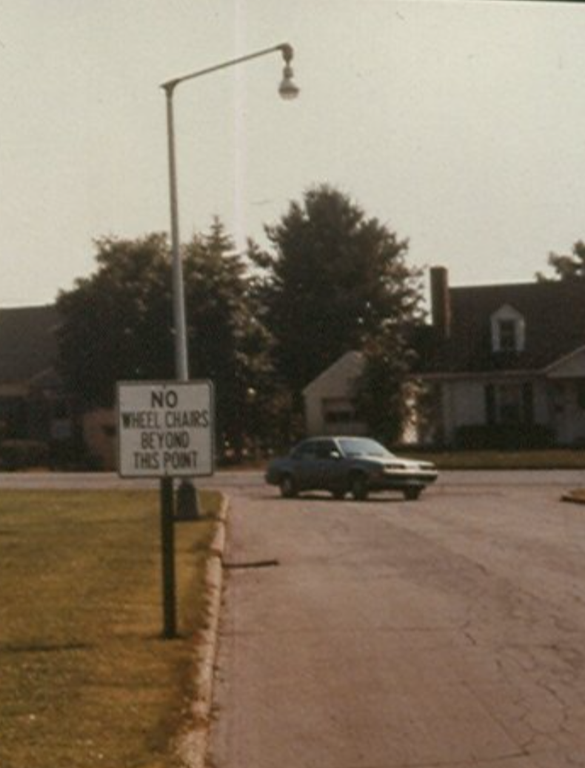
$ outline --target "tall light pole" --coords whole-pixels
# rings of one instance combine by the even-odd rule
[[[175,356],[176,376],[179,381],[189,381],[189,370],[183,271],[180,246],[177,179],[173,99],[176,87],[183,82],[207,75],[276,52],[281,52],[284,62],[283,77],[278,90],[281,97],[285,99],[294,99],[300,91],[293,81],[293,72],[291,64],[294,49],[288,43],[284,43],[265,49],[167,81],[160,86],[166,91],[168,142],[172,262],[173,288],[173,308],[175,339]]]
[[[172,267],[172,286],[176,377],[178,381],[185,382],[189,381],[189,371],[188,348],[183,269],[180,247],[176,154],[175,141],[173,98],[175,90],[181,83],[253,60],[269,54],[280,52],[284,61],[283,75],[278,90],[281,97],[288,100],[293,99],[298,95],[299,90],[293,81],[293,70],[291,64],[293,57],[293,48],[287,42],[182,76],[169,80],[161,85],[166,94],[168,142]],[[197,516],[197,501],[195,491],[191,483],[184,481],[179,489],[178,504],[178,516],[187,518]],[[167,491],[167,497],[171,494]]]

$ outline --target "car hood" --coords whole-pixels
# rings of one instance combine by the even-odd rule
[[[408,459],[400,457],[386,458],[388,457],[356,457],[355,461],[364,461],[369,464],[374,465],[388,469],[394,469],[436,471],[436,467],[432,462],[426,461],[421,461],[414,459]]]

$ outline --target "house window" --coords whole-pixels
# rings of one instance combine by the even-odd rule
[[[324,399],[322,404],[324,421],[328,424],[345,424],[350,423],[356,420],[356,414],[354,401],[343,398],[332,398],[330,399]]]
[[[509,319],[503,319],[498,321],[499,341],[499,351],[517,351],[516,326],[516,321]]]
[[[499,384],[488,384],[485,389],[486,419],[486,424],[534,424],[534,396],[532,382],[508,382]]]
[[[497,352],[520,352],[524,350],[525,346],[525,322],[523,316],[513,307],[508,305],[504,305],[491,316],[491,331],[492,351]]]
[[[522,392],[520,387],[516,384],[499,385],[497,392],[498,422],[504,424],[519,423],[522,419]]]

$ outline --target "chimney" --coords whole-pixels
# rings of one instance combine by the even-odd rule
[[[451,311],[448,278],[448,270],[444,267],[437,266],[430,269],[432,323],[437,333],[438,339],[442,341],[449,339],[451,331]]]

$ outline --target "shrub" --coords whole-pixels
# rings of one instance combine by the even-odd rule
[[[497,449],[501,450],[530,449],[539,449],[552,446],[554,442],[554,435],[551,429],[542,425],[512,424],[503,425],[466,425],[458,428],[455,435],[455,448],[462,449]]]
[[[13,471],[32,467],[47,466],[49,457],[49,449],[46,443],[38,441],[13,439],[11,440],[4,440],[0,445],[0,468],[7,471]]]

